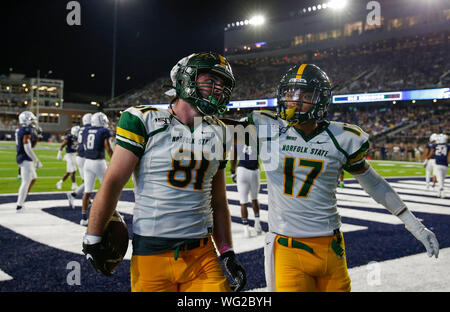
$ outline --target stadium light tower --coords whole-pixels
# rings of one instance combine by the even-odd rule
[[[113,36],[113,45],[112,66],[112,80],[111,85],[111,101],[112,101],[115,95],[115,81],[116,53],[116,43],[117,23],[117,16],[118,6],[119,0],[114,0],[114,15]]]

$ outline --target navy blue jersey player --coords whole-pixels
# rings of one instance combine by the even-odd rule
[[[248,223],[248,213],[247,209],[248,203],[248,196],[249,192],[255,219],[254,228],[259,235],[262,232],[260,223],[259,212],[260,207],[259,206],[258,195],[260,183],[259,170],[259,165],[256,144],[250,144],[248,133],[245,133],[243,144],[238,144],[240,140],[236,140],[233,149],[233,157],[230,163],[230,170],[232,174],[233,181],[237,184],[237,189],[239,196],[241,211],[241,219],[244,226],[244,236],[251,237],[250,227]]]
[[[109,140],[113,134],[108,128],[108,119],[104,113],[99,112],[92,115],[91,122],[91,126],[83,131],[82,142],[84,149],[84,156],[85,160],[84,165],[84,191],[82,203],[82,218],[80,222],[81,225],[87,225],[88,219],[87,211],[91,194],[94,189],[96,179],[97,177],[102,184],[107,165],[105,159],[105,149],[111,158],[113,152]]]
[[[82,142],[83,134],[85,130],[91,126],[91,122],[92,114],[87,112],[82,118],[82,125],[79,130],[77,137],[78,145],[77,149],[76,162],[79,172],[80,176],[83,181],[83,183],[79,186],[71,193],[67,193],[67,197],[69,201],[69,204],[74,210],[75,206],[74,202],[76,197],[81,194],[84,193],[84,165],[85,161],[84,152],[84,146]]]
[[[448,168],[448,164],[450,156],[450,146],[447,142],[448,140],[447,135],[442,133],[438,135],[436,139],[436,143],[433,147],[433,153],[435,161],[433,171],[436,176],[438,185],[438,189],[437,196],[445,199],[444,190],[445,178],[447,174]]]
[[[17,207],[17,212],[23,211],[23,205],[28,194],[37,179],[37,176],[35,168],[42,169],[42,164],[34,153],[33,148],[36,144],[38,140],[37,125],[37,120],[35,115],[29,111],[24,111],[19,116],[19,122],[20,126],[16,131],[15,135],[16,143],[16,149],[17,153],[16,160],[20,168],[21,184],[18,192]]]
[[[75,176],[77,168],[76,163],[76,152],[78,145],[78,138],[79,126],[73,126],[70,132],[66,135],[62,144],[61,145],[57,155],[57,160],[62,160],[62,151],[65,146],[66,153],[64,159],[66,162],[66,172],[64,175],[56,184],[57,189],[62,189],[62,184],[70,175],[72,182],[72,190],[74,191],[77,187],[76,180]]]
[[[430,179],[432,179],[432,186],[434,189],[434,186],[436,182],[436,175],[434,171],[435,161],[435,156],[433,152],[434,148],[436,144],[436,140],[439,134],[433,133],[430,137],[428,142],[425,147],[424,160],[424,166],[426,170],[426,178],[425,176],[426,188],[429,189],[430,187]]]

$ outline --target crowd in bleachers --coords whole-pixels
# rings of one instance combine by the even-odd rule
[[[308,63],[314,63],[324,70],[337,87],[334,93],[338,94],[419,89],[446,87],[450,84],[450,60],[448,36],[448,32],[436,34],[379,41],[358,46],[349,46],[341,48],[334,48],[318,51],[311,51],[298,55],[279,57],[266,57],[241,60],[232,64],[236,79],[236,89],[233,93],[233,99],[242,99],[276,97],[276,87],[281,77],[293,64]]]
[[[251,57],[231,62],[236,80],[236,85],[232,95],[232,100],[271,98],[276,97],[276,88],[281,77],[291,66],[301,63],[314,63],[323,69],[329,76],[336,88],[334,94],[420,89],[446,87],[450,84],[450,75],[449,32],[447,32],[379,41],[356,46],[350,46],[303,52],[295,55],[281,56]],[[108,104],[108,107],[124,107],[129,105],[169,103],[171,98],[164,94],[167,89],[162,86],[170,83],[168,76],[160,78],[140,89],[131,91]]]
[[[9,131],[17,129],[18,123],[16,116],[12,115],[0,115],[0,130],[9,130]]]

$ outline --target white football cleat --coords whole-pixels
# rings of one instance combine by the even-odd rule
[[[250,226],[248,225],[247,224],[244,228],[244,236],[248,238],[252,236],[251,235]]]
[[[88,224],[88,220],[86,219],[87,220],[81,219],[80,221],[80,225],[85,226],[89,225]]]
[[[255,222],[254,227],[257,234],[258,235],[262,233],[262,230],[261,225],[259,220],[255,220]]]
[[[75,191],[78,187],[79,186],[75,183],[73,183],[71,189],[73,191]]]
[[[69,201],[69,206],[73,209],[75,209],[75,202],[74,204],[75,197],[72,196],[71,193],[66,193],[68,201]]]
[[[62,183],[63,183],[61,180],[56,183],[56,188],[59,190],[63,189],[62,188]]]

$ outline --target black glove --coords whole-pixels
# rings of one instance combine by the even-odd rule
[[[106,259],[110,258],[109,252],[105,249],[101,241],[93,244],[89,244],[89,242],[85,239],[83,240],[82,249],[83,252],[86,256],[86,258],[91,264],[96,271],[101,273],[106,276],[112,276],[113,272],[109,270]]]
[[[247,280],[245,271],[243,267],[239,262],[236,257],[234,251],[230,250],[225,252],[221,256],[221,258],[227,271],[232,278],[234,282],[230,286],[233,292],[237,292],[242,290],[246,284]]]

